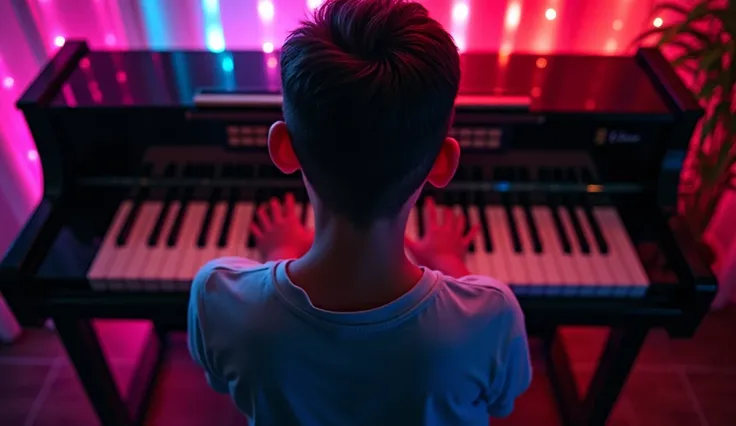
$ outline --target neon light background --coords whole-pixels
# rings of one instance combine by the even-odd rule
[[[0,38],[0,253],[4,251],[42,195],[42,172],[35,146],[21,114],[14,107],[14,103],[48,58],[66,39],[83,38],[94,48],[121,49],[206,49],[221,53],[224,84],[232,84],[228,76],[236,71],[229,50],[241,49],[261,49],[268,53],[278,49],[289,31],[322,0],[0,0],[0,16],[4,17]],[[540,53],[563,52],[602,54],[625,54],[634,36],[648,27],[665,24],[670,17],[652,15],[655,0],[423,0],[431,14],[452,32],[462,51],[519,51]],[[685,6],[691,1],[679,0]],[[125,84],[123,75],[118,82]]]

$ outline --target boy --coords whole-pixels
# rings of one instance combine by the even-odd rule
[[[233,257],[213,260],[200,271],[193,282],[189,312],[189,345],[192,356],[204,369],[211,387],[229,395],[255,426],[324,425],[488,425],[488,417],[509,415],[515,399],[530,385],[531,373],[523,313],[509,288],[488,277],[469,275],[462,259],[476,230],[464,235],[464,219],[427,201],[427,233],[421,241],[405,241],[406,220],[425,183],[440,188],[449,183],[459,163],[459,143],[447,136],[460,80],[459,56],[450,35],[419,4],[396,0],[330,0],[288,37],[281,51],[284,122],[276,122],[269,132],[268,149],[274,164],[286,174],[301,170],[315,216],[314,234],[300,225],[291,194],[260,208],[252,231],[266,263]],[[420,267],[408,260],[405,250],[409,250]]]

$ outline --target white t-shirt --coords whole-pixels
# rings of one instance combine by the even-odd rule
[[[488,416],[506,416],[512,411],[515,399],[529,387],[532,375],[523,314],[515,297],[506,285],[486,276],[468,276],[456,279],[425,268],[423,276],[413,289],[393,302],[372,310],[349,313],[330,312],[313,307],[307,294],[291,282],[286,271],[287,260],[260,264],[244,258],[230,257],[210,261],[196,276],[192,286],[188,317],[189,348],[193,357],[204,369],[210,385],[218,392],[229,393],[236,405],[255,426],[322,425],[326,426],[429,425],[488,425]]]

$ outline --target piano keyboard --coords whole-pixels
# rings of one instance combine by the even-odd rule
[[[466,216],[469,226],[478,225],[480,230],[467,253],[466,264],[471,274],[488,275],[508,284],[517,295],[587,297],[642,297],[649,284],[649,280],[624,226],[615,209],[610,207],[555,207],[526,205],[456,206],[452,209]],[[257,205],[250,202],[143,202],[128,200],[120,204],[87,275],[93,289],[100,291],[187,291],[196,272],[209,260],[225,256],[239,256],[261,261],[249,231]],[[415,239],[422,235],[426,212],[415,207],[410,214],[406,232],[408,236]],[[303,214],[299,205],[299,213],[307,227],[314,227],[314,213],[308,205]]]

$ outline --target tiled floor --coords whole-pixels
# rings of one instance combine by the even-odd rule
[[[694,338],[687,341],[672,341],[661,331],[651,333],[608,425],[623,426],[736,426],[736,305],[723,311],[710,314]],[[63,350],[52,330],[30,330],[14,345],[0,348],[0,426],[85,426],[98,424]],[[201,373],[189,360],[183,336],[175,334],[149,413],[148,425],[162,426],[217,425],[246,425],[245,420],[236,411],[226,396],[218,395],[208,389]],[[535,376],[530,390],[520,398],[512,415],[506,419],[492,421],[494,426],[559,425],[542,361],[538,355],[535,359]],[[137,346],[121,338],[121,330],[130,330],[130,324],[103,322],[98,324],[105,348],[115,367],[114,374],[124,384],[132,371],[132,364],[137,355]],[[581,383],[589,377],[605,337],[605,331],[593,329],[569,329],[564,332]]]

